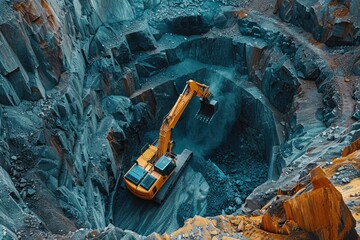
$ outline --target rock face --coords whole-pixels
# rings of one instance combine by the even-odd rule
[[[109,27],[102,26],[98,28],[98,29],[94,37],[90,40],[89,49],[88,61],[90,62],[97,58],[102,57],[110,56],[114,57],[116,61],[120,64],[126,63],[130,61],[130,50],[127,42],[124,36],[117,33],[116,30]]]
[[[355,220],[345,203],[341,194],[330,181],[324,171],[318,167],[313,170],[296,185],[292,187],[291,191],[279,191],[277,196],[273,199],[256,214],[259,216],[220,216],[208,218],[196,217],[185,222],[185,226],[171,234],[162,236],[154,235],[159,239],[197,238],[200,237],[206,238],[241,239],[249,238],[254,239],[266,238],[279,239],[357,239],[358,236],[355,230]],[[333,168],[338,168],[343,164],[334,159],[334,165],[324,170],[329,174]],[[353,167],[358,168],[358,164],[352,161]],[[354,159],[354,156],[349,155],[348,160]],[[356,154],[359,154],[358,149]]]
[[[353,70],[354,74],[360,76],[360,58],[359,56],[355,62],[354,61]]]
[[[315,39],[320,42],[323,42],[329,46],[360,44],[360,38],[359,31],[360,27],[359,22],[359,5],[358,1],[327,1],[325,4],[320,1],[303,1],[297,0],[293,1],[283,0],[277,0],[276,6],[276,10],[283,21],[290,22],[303,28],[307,31],[312,33]]]
[[[111,218],[111,207],[107,203],[111,202],[111,195],[116,184],[120,167],[126,166],[128,160],[122,163],[123,148],[128,138],[138,131],[136,126],[145,127],[148,116],[146,107],[142,104],[133,105],[128,98],[135,90],[135,78],[131,69],[120,65],[130,61],[130,47],[126,39],[125,33],[109,25],[121,21],[133,19],[137,13],[137,9],[126,0],[121,5],[114,1],[101,2],[92,1],[56,2],[30,1],[0,1],[0,74],[1,132],[0,136],[1,148],[1,171],[0,175],[4,189],[0,204],[3,233],[14,239],[25,236],[33,238],[55,238],[55,234],[66,234],[81,227],[94,228],[107,227]],[[143,9],[158,4],[154,2],[147,2]],[[116,151],[111,150],[116,145]]]
[[[357,235],[355,229],[355,220],[343,200],[341,194],[331,183],[327,178],[325,174],[320,168],[316,168],[311,173],[312,191],[304,193],[291,199],[281,201],[275,202],[271,206],[275,208],[277,205],[279,209],[275,213],[274,209],[270,209],[264,214],[261,225],[263,229],[272,232],[287,234],[291,234],[293,227],[297,226],[301,229],[313,234],[317,239],[357,239]],[[286,222],[280,225],[278,219],[282,219]],[[313,206],[317,206],[315,212]]]

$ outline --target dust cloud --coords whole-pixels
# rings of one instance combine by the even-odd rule
[[[188,114],[191,116],[185,116],[186,121],[182,121],[182,125],[178,131],[182,137],[177,138],[176,144],[190,149],[197,155],[204,156],[212,150],[219,146],[229,134],[233,125],[237,119],[240,111],[240,101],[239,92],[235,84],[231,81],[212,77],[214,78],[207,79],[206,84],[210,85],[210,90],[213,95],[212,99],[218,101],[217,110],[209,124],[207,124],[195,118],[194,118],[200,107],[199,100],[194,101],[190,104]]]

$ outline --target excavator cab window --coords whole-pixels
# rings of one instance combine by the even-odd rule
[[[147,190],[149,190],[154,183],[155,183],[156,179],[156,178],[149,174],[148,174],[141,183],[140,185]]]
[[[175,169],[176,165],[176,164],[172,159],[171,157],[168,157],[164,155],[155,163],[155,170],[163,176],[167,176]]]
[[[125,178],[136,185],[140,185],[139,184],[147,173],[148,172],[141,167],[137,165],[135,165],[125,176]]]

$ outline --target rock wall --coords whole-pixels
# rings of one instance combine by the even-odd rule
[[[205,218],[197,216],[186,221],[185,226],[170,234],[166,234],[162,235],[154,234],[152,239],[161,239],[196,238],[247,239],[265,239],[269,238],[274,239],[359,239],[355,229],[355,219],[356,213],[352,213],[346,205],[344,198],[334,184],[330,182],[329,178],[335,174],[334,170],[349,164],[358,170],[358,164],[353,160],[358,159],[359,152],[358,151],[344,158],[337,159],[323,170],[319,166],[304,176],[297,184],[289,186],[287,190],[283,189],[279,190],[276,197],[270,200],[266,205],[251,216],[235,215],[220,216]],[[350,192],[356,192],[357,190],[352,184],[348,184],[342,189],[351,189]]]
[[[126,20],[132,20],[143,10],[157,5],[158,1],[105,1],[28,1],[0,1],[0,75],[1,131],[1,177],[6,190],[1,198],[4,201],[0,208],[2,225],[7,233],[14,238],[25,236],[51,238],[50,234],[63,234],[81,227],[98,228],[107,226],[112,217],[111,208],[111,195],[122,167],[128,167],[129,159],[123,159],[124,149],[131,137],[148,123],[149,116],[146,106],[142,104],[133,105],[126,96],[130,96],[136,87],[134,78],[130,70],[119,65],[130,60],[130,47],[122,31],[115,31],[110,25]]]
[[[290,22],[303,28],[307,31],[312,33],[314,38],[318,41],[324,43],[329,46],[347,45],[360,44],[360,30],[359,3],[358,1],[311,1],[303,1],[297,0],[293,1],[283,0],[277,0],[275,12],[277,12],[283,21]]]

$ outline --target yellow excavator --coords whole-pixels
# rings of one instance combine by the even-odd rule
[[[158,141],[147,148],[128,171],[124,176],[124,182],[131,193],[140,198],[148,200],[154,200],[159,203],[164,200],[179,177],[186,164],[191,158],[192,152],[186,149],[179,155],[174,155],[173,150],[174,143],[171,139],[172,131],[192,98],[196,96],[200,98],[201,105],[200,109],[196,115],[196,118],[206,123],[210,122],[217,109],[217,101],[211,99],[211,94],[208,86],[197,82],[193,80],[189,80],[170,112],[165,116],[161,127]]]

